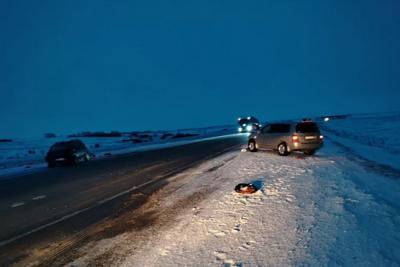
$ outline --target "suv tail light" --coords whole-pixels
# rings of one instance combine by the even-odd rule
[[[299,142],[299,136],[295,135],[292,136],[292,141],[296,143],[297,142]]]

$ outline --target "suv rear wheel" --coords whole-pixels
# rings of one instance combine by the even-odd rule
[[[304,153],[306,155],[313,155],[315,152],[315,150],[305,150]]]
[[[286,143],[280,143],[277,148],[278,152],[279,155],[282,156],[287,156],[289,153],[288,152]]]
[[[258,151],[257,150],[256,144],[255,140],[250,140],[248,144],[248,147],[249,151],[254,152]]]

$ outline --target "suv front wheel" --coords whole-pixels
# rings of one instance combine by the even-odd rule
[[[248,144],[248,147],[249,151],[254,152],[258,151],[257,150],[256,144],[255,140],[250,140]]]

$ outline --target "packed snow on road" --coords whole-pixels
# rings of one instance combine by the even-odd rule
[[[321,127],[326,138],[324,147],[312,157],[294,153],[287,157],[281,157],[272,152],[261,152],[253,153],[239,149],[209,161],[196,168],[169,179],[169,184],[157,192],[140,208],[132,213],[132,217],[140,215],[147,216],[148,222],[144,227],[136,228],[111,238],[89,243],[76,254],[81,256],[67,266],[85,266],[91,264],[110,266],[284,266],[292,265],[311,266],[400,266],[400,174],[398,156],[400,145],[397,138],[400,121],[400,115],[384,114],[379,117],[351,117],[341,120],[331,120]],[[253,194],[239,194],[233,190],[238,183],[251,183],[261,189]],[[381,151],[377,160],[370,151]]]

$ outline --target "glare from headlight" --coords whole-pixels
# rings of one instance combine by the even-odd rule
[[[326,122],[327,122],[331,119],[329,117],[325,117],[324,120]]]
[[[248,132],[252,131],[253,127],[250,125],[249,124],[246,128],[246,129]]]

